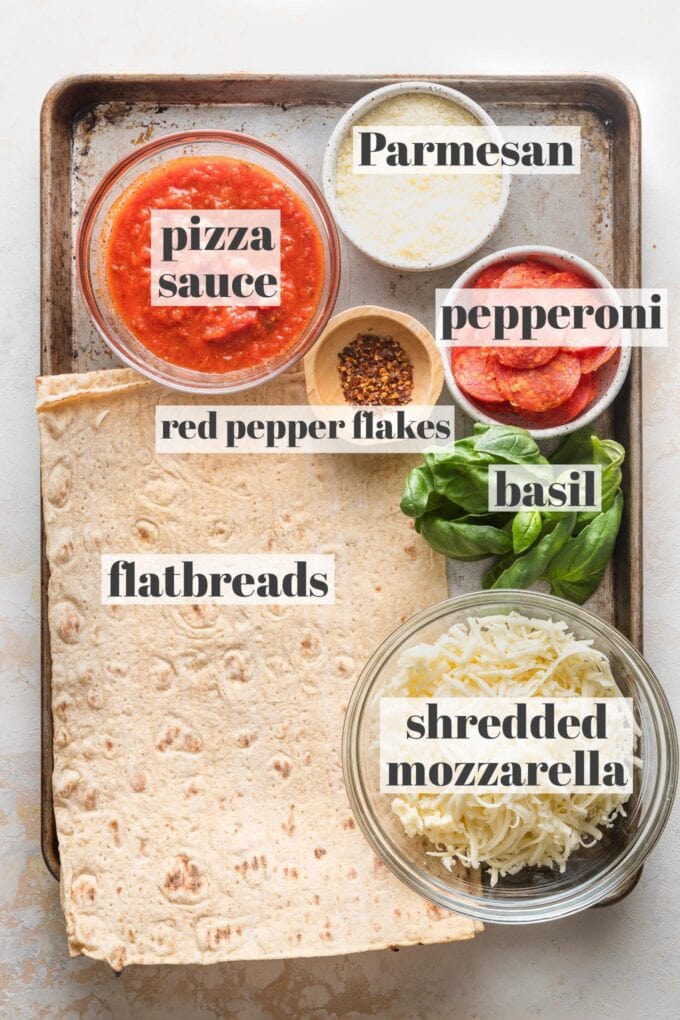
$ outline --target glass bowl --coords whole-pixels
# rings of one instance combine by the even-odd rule
[[[661,835],[671,809],[677,783],[678,741],[670,708],[657,678],[632,644],[615,629],[582,608],[564,600],[536,592],[506,590],[502,592],[479,592],[448,599],[415,615],[388,637],[372,656],[358,680],[349,703],[343,734],[343,772],[351,807],[371,847],[393,873],[414,890],[437,905],[483,921],[501,923],[531,923],[563,917],[599,903],[630,883]],[[487,874],[461,868],[450,873],[437,857],[426,857],[430,842],[409,838],[390,806],[393,795],[380,793],[378,746],[380,698],[386,683],[394,676],[401,651],[415,644],[433,642],[454,623],[513,610],[530,617],[564,620],[578,639],[592,639],[595,647],[607,655],[622,695],[633,698],[641,734],[637,752],[644,763],[635,773],[635,790],[622,815],[593,847],[574,850],[563,873],[549,868],[525,868],[514,876],[501,877],[493,888]]]
[[[337,295],[340,276],[340,249],[334,221],[322,193],[309,176],[286,156],[265,143],[245,135],[233,132],[204,130],[183,132],[162,137],[137,149],[114,165],[96,188],[83,213],[76,245],[76,272],[82,297],[94,325],[105,342],[123,362],[159,383],[180,391],[214,394],[245,390],[271,379],[302,358],[322,332],[331,314]],[[117,199],[139,176],[167,161],[184,156],[228,156],[259,166],[272,173],[290,187],[309,209],[321,237],[324,257],[324,280],[316,311],[304,331],[287,350],[256,366],[227,373],[209,373],[192,370],[164,361],[149,350],[131,333],[114,308],[107,289],[105,263],[110,227],[110,212]]]

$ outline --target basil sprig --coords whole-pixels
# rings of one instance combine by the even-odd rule
[[[586,428],[572,434],[546,459],[529,433],[517,427],[476,424],[472,436],[456,441],[449,447],[424,454],[425,463],[408,474],[401,503],[402,512],[415,520],[416,529],[438,553],[463,561],[481,560],[495,554],[496,559],[483,576],[483,588],[527,588],[541,580],[549,582],[552,593],[582,604],[595,592],[601,582],[616,541],[623,510],[621,488],[624,448],[612,439],[601,439]],[[593,512],[561,513],[523,510],[511,515],[488,512],[488,468],[490,464],[549,464],[598,464],[602,466],[602,510]]]

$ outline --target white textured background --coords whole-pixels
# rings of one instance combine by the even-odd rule
[[[0,1017],[180,1019],[234,1017],[256,1020],[281,1017],[479,1020],[583,1017],[593,1020],[677,1020],[680,1016],[680,833],[678,808],[636,891],[620,905],[549,925],[523,929],[490,929],[473,943],[332,959],[130,971],[117,980],[103,964],[68,960],[56,885],[42,863],[39,845],[39,670],[38,463],[33,384],[39,361],[38,112],[43,95],[57,78],[79,72],[335,72],[497,73],[593,71],[617,75],[632,88],[641,106],[643,122],[643,255],[645,284],[673,287],[677,303],[680,268],[678,198],[679,10],[674,0],[562,0],[562,4],[516,0],[406,2],[393,0],[117,0],[112,5],[72,0],[29,0],[13,5],[2,4],[3,41],[0,227],[2,383],[3,389],[0,628],[2,638],[0,696]],[[680,507],[675,508],[680,474],[680,366],[675,347],[645,355],[645,649],[678,711],[680,707]]]

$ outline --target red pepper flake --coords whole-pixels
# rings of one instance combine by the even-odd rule
[[[339,371],[342,390],[346,400],[352,405],[401,405],[410,402],[413,389],[413,367],[401,345],[394,338],[365,334],[358,336],[339,353]]]

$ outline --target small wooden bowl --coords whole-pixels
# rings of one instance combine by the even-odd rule
[[[443,387],[443,367],[441,355],[430,332],[411,315],[377,306],[365,305],[346,310],[333,317],[310,352],[304,358],[307,394],[312,406],[340,406],[347,403],[341,387],[338,356],[345,347],[359,336],[370,334],[382,337],[391,337],[400,344],[412,364],[414,384],[410,404],[431,407],[437,402]]]

